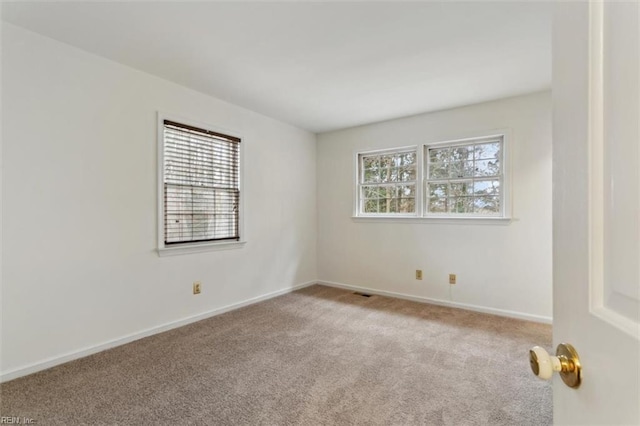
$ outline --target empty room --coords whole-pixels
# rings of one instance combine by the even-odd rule
[[[77,425],[640,425],[640,13],[638,1],[618,2],[43,2],[1,2],[1,207],[0,424]]]

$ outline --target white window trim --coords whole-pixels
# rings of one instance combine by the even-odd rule
[[[458,217],[430,216],[419,217],[393,216],[379,216],[375,217],[369,216],[352,216],[353,222],[373,223],[377,222],[384,223],[403,223],[407,224],[412,223],[437,224],[456,225],[507,225],[512,222],[518,220],[513,218],[499,217],[468,217],[470,216]]]
[[[244,148],[246,140],[237,132],[171,114],[158,111],[157,118],[157,251],[159,256],[165,256],[242,248],[246,243],[244,220],[245,199],[244,194]],[[164,120],[167,120],[220,133],[241,139],[240,148],[239,180],[240,202],[238,226],[240,241],[205,242],[185,243],[178,246],[166,246],[164,242]]]
[[[391,148],[358,150],[354,151],[354,161],[353,208],[352,219],[357,222],[410,223],[471,225],[507,225],[516,219],[512,218],[511,176],[511,143],[512,133],[511,129],[506,128],[480,132],[469,132],[468,136],[460,138],[444,138],[418,145],[395,147]],[[427,190],[424,159],[428,148],[441,145],[463,144],[478,140],[502,137],[502,160],[503,164],[501,188],[503,192],[502,197],[502,216],[427,214],[426,209],[426,190]],[[412,215],[396,214],[392,215],[372,214],[362,214],[359,210],[360,197],[359,192],[360,155],[381,154],[400,151],[411,149],[416,149],[417,154],[416,213]]]

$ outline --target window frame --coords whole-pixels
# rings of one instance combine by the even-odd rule
[[[425,144],[423,146],[423,183],[422,187],[423,193],[423,216],[427,218],[442,218],[453,219],[457,218],[490,219],[505,219],[507,208],[506,204],[507,200],[505,196],[507,192],[506,187],[507,183],[505,153],[506,148],[504,135],[498,134],[494,135],[469,138]],[[494,215],[483,215],[471,213],[434,213],[428,211],[428,205],[429,201],[428,190],[429,182],[433,181],[438,179],[429,179],[430,165],[428,159],[429,149],[436,148],[444,148],[463,147],[471,145],[480,145],[484,143],[494,142],[500,138],[501,148],[501,155],[499,159],[500,165],[500,175],[487,176],[484,180],[493,179],[497,178],[500,184],[500,210],[498,214]],[[458,178],[462,181],[468,181],[475,182],[476,176]],[[452,179],[448,178],[440,180],[449,184]],[[481,176],[479,180],[483,180]]]
[[[511,170],[510,149],[511,129],[499,129],[485,132],[469,132],[467,137],[449,138],[442,138],[432,142],[423,143],[416,145],[377,149],[354,150],[353,212],[352,217],[353,221],[374,222],[388,222],[409,223],[418,222],[434,224],[458,224],[501,225],[509,224],[512,220],[511,193]],[[500,182],[501,194],[501,215],[485,215],[440,213],[436,214],[428,213],[427,181],[428,163],[426,158],[429,148],[473,144],[480,141],[498,138],[502,138],[502,173]],[[360,179],[360,158],[364,155],[389,153],[405,151],[411,149],[415,149],[417,158],[416,203],[416,214],[369,214],[361,212]]]
[[[354,174],[355,178],[354,209],[354,217],[371,218],[416,218],[418,216],[422,202],[422,196],[420,188],[420,183],[422,179],[422,159],[420,154],[420,150],[418,145],[393,148],[377,149],[355,152],[355,165]],[[414,151],[416,156],[415,201],[415,213],[364,213],[361,208],[362,204],[362,186],[365,185],[363,181],[364,168],[361,167],[363,156],[369,156],[404,153]]]
[[[242,248],[246,243],[246,239],[244,223],[244,211],[245,207],[244,190],[244,148],[246,141],[238,132],[171,114],[158,111],[157,116],[157,216],[157,251],[159,256],[173,255]],[[238,184],[239,195],[238,226],[239,240],[230,240],[191,242],[186,242],[178,244],[165,244],[164,203],[164,153],[165,149],[164,140],[164,124],[165,120],[213,132],[240,139],[239,147]]]

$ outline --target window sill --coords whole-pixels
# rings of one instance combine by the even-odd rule
[[[246,241],[232,241],[230,242],[211,243],[191,244],[182,246],[158,248],[157,250],[159,257],[178,255],[224,250],[237,249],[242,248],[246,243]]]
[[[517,221],[517,219],[506,217],[433,217],[401,216],[352,216],[352,220],[355,222],[361,222],[365,223],[369,222],[388,223],[413,223],[436,224],[474,225],[508,225],[513,221]]]

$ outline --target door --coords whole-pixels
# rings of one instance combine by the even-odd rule
[[[627,2],[557,3],[553,31],[553,213],[554,347],[562,342],[571,343],[578,352],[583,370],[582,384],[576,389],[568,388],[557,375],[553,379],[555,424],[640,424],[640,181],[640,7],[637,1]]]

